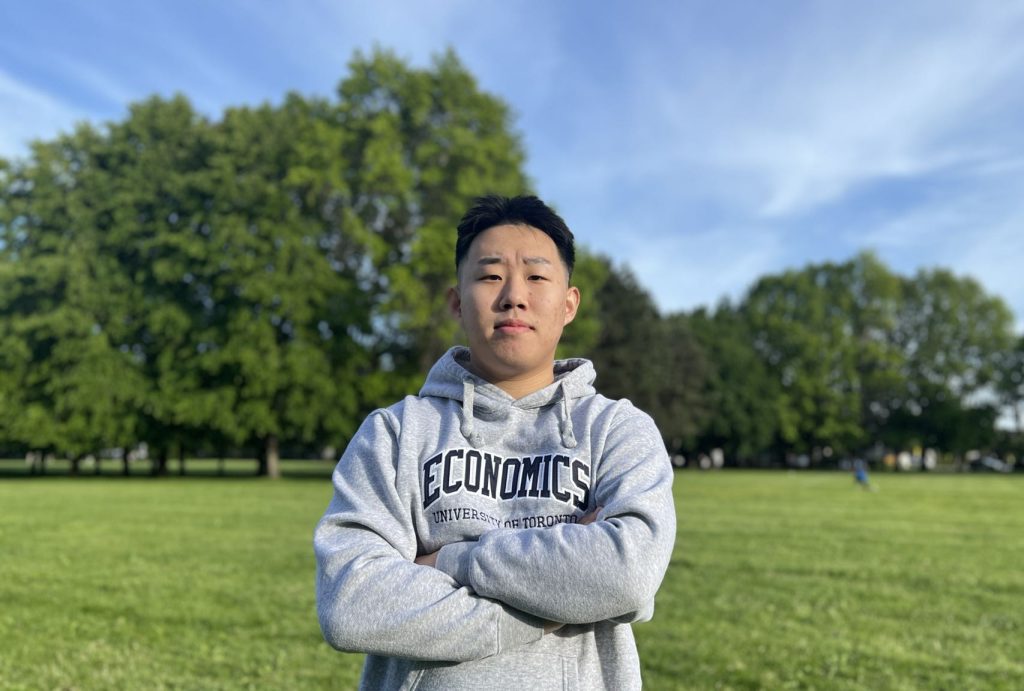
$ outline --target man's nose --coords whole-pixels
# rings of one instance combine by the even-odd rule
[[[510,276],[505,283],[504,288],[499,298],[500,306],[502,310],[507,310],[515,308],[524,309],[527,303],[527,292],[525,283],[522,279]]]

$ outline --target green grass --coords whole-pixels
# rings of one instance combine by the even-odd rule
[[[675,556],[659,598],[654,621],[635,627],[648,689],[955,689],[1024,688],[1024,478],[981,476],[874,476],[880,492],[862,492],[847,475],[822,473],[677,473],[679,532]],[[0,689],[114,689],[355,688],[362,659],[332,651],[322,641],[315,621],[311,532],[331,494],[327,479],[85,478],[9,478],[0,482]]]
[[[1024,689],[1024,482],[1019,478],[967,476],[875,476],[878,493],[857,489],[848,475],[820,473],[690,474],[676,475],[680,522],[675,557],[661,592],[654,621],[636,630],[650,688]]]

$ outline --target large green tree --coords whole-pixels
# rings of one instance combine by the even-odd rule
[[[185,97],[155,98],[133,105],[127,118],[101,128],[85,125],[55,141],[38,144],[27,159],[0,167],[0,340],[4,345],[0,406],[7,415],[0,434],[16,444],[78,456],[105,446],[150,441],[159,473],[173,449],[258,446],[265,473],[275,474],[279,440],[340,445],[366,411],[409,390],[453,339],[457,327],[447,313],[446,293],[454,278],[454,224],[474,196],[489,192],[514,194],[528,191],[521,148],[506,105],[480,88],[450,51],[424,69],[413,68],[387,51],[355,56],[334,100],[288,95],[281,104],[229,109],[218,122],[199,115]]]
[[[707,413],[691,451],[722,448],[728,458],[744,466],[759,460],[773,448],[779,424],[778,412],[780,390],[778,382],[755,350],[749,328],[739,312],[728,303],[722,303],[712,314],[700,308],[690,315],[676,317],[686,319],[708,361],[708,370],[703,400]]]
[[[0,437],[23,448],[71,457],[73,473],[82,457],[103,447],[137,440],[138,420],[134,412],[143,405],[146,389],[135,353],[124,347],[125,280],[112,267],[111,258],[99,251],[102,241],[99,225],[104,221],[96,200],[83,192],[90,180],[90,158],[103,139],[88,126],[73,134],[33,145],[31,159],[15,164],[4,163],[0,172]]]
[[[708,412],[703,395],[708,365],[704,352],[691,332],[687,320],[680,318],[662,318],[652,298],[627,267],[614,267],[608,259],[602,259],[604,278],[595,296],[601,319],[601,328],[596,341],[590,352],[598,374],[597,386],[602,393],[613,398],[627,398],[654,418],[668,447],[675,451],[692,445]]]
[[[776,375],[781,389],[779,435],[782,446],[802,452],[829,446],[847,453],[878,442],[895,449],[924,445],[958,453],[992,441],[994,408],[980,399],[995,382],[999,361],[1012,342],[1011,312],[999,298],[986,294],[977,282],[940,270],[923,271],[908,279],[894,274],[872,254],[866,252],[843,264],[826,263],[759,279],[740,307],[759,355]]]
[[[1024,336],[1018,336],[1012,347],[1005,350],[998,364],[997,375],[997,389],[1000,403],[1013,419],[1015,433],[1019,437],[1024,436]]]
[[[454,340],[458,326],[449,314],[447,294],[455,279],[454,256],[455,226],[473,198],[485,193],[521,194],[531,187],[523,171],[524,155],[506,103],[480,90],[474,78],[450,50],[435,59],[430,69],[415,69],[388,51],[377,51],[368,57],[358,53],[350,64],[350,75],[340,84],[336,118],[344,134],[338,156],[345,161],[341,200],[336,212],[340,232],[336,257],[354,271],[373,300],[373,327],[366,342],[374,356],[384,359],[395,388],[388,396],[408,391]]]
[[[779,436],[783,445],[799,452],[809,452],[816,448],[832,446],[842,452],[858,446],[866,439],[861,417],[861,387],[857,373],[858,351],[851,315],[852,299],[847,289],[844,267],[826,264],[759,279],[741,305],[742,313],[749,326],[754,345],[767,367],[776,372],[781,391],[778,401]]]
[[[987,294],[978,282],[971,278],[959,277],[945,269],[921,270],[904,281],[904,294],[893,339],[903,354],[904,392],[896,401],[890,427],[902,436],[905,442],[926,445],[957,453],[993,444],[997,402],[991,399],[992,388],[999,385],[1000,366],[1014,342],[1012,314],[1001,298]]]
[[[558,348],[557,357],[589,357],[596,346],[605,322],[600,296],[601,289],[608,277],[610,266],[604,258],[589,251],[583,246],[577,244],[575,266],[570,283],[578,288],[581,296],[580,304],[575,318],[564,330]]]

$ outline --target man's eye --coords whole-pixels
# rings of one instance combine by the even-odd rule
[[[528,280],[535,281],[540,281],[547,280],[546,276],[540,275],[531,275]]]
[[[484,281],[493,281],[500,280],[500,276],[493,274],[485,275],[481,276],[479,280]]]

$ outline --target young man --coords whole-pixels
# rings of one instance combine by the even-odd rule
[[[451,309],[463,326],[469,348],[454,347],[433,366],[420,393],[368,416],[333,472],[334,496],[315,532],[318,616],[325,639],[337,649],[367,653],[361,687],[367,689],[632,689],[641,687],[639,662],[630,624],[651,618],[654,596],[668,566],[675,535],[671,464],[653,420],[626,401],[612,401],[594,392],[592,363],[581,359],[553,360],[562,329],[575,317],[581,294],[569,284],[574,260],[573,236],[562,219],[535,197],[481,197],[459,224],[456,251],[457,284],[449,294]]]

